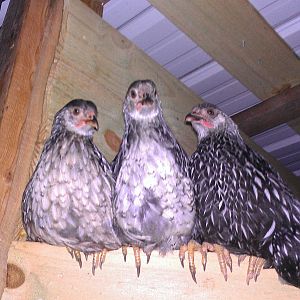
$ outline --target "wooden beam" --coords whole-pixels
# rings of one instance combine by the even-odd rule
[[[24,1],[12,0],[8,8],[4,22],[1,28],[0,39],[0,118],[0,138],[2,146],[0,150],[0,160],[2,164],[4,152],[1,151],[5,149],[5,140],[2,136],[2,128],[3,118],[5,117],[5,113],[9,108],[7,98],[8,94],[14,67],[14,62],[16,59],[17,48],[19,48],[19,37],[23,20],[28,12],[28,2]],[[0,261],[0,299],[5,286],[6,276],[7,254],[12,238],[11,237],[7,237],[5,229],[5,224],[2,225],[3,211],[2,207],[7,205],[8,200],[4,198],[7,191],[5,189],[5,193],[1,193],[4,188],[5,181],[10,178],[10,170],[5,170],[5,165],[0,169],[1,175],[0,180],[1,184],[0,189]],[[6,151],[9,152],[10,150],[7,146]],[[1,171],[7,171],[4,173]]]
[[[102,17],[103,15],[103,9],[105,4],[109,2],[109,0],[80,0],[88,6],[99,15]]]
[[[300,116],[300,85],[285,91],[279,95],[272,97],[266,101],[264,101],[259,104],[233,116],[233,120],[239,125],[239,128],[249,136],[253,136],[256,135],[281,124],[286,123]]]
[[[148,78],[156,82],[162,103],[165,118],[183,147],[190,153],[194,151],[196,143],[196,138],[189,127],[184,124],[184,118],[191,107],[202,101],[195,94],[137,47],[123,36],[115,29],[100,18],[90,9],[80,1],[72,0],[65,2],[63,22],[59,45],[55,57],[55,64],[52,69],[45,96],[45,113],[43,118],[45,122],[43,126],[46,130],[40,140],[44,140],[49,133],[54,114],[72,98],[81,98],[93,100],[99,108],[99,119],[100,129],[95,137],[95,141],[108,160],[112,160],[118,150],[118,142],[122,136],[124,126],[122,108],[124,98],[131,81]]]
[[[297,118],[289,122],[288,125],[290,125],[294,130],[300,134],[300,117]]]
[[[27,12],[28,8],[28,1],[23,1],[11,0],[4,22],[1,28],[0,35],[0,92],[0,123],[4,110],[6,97],[13,69],[13,63],[15,59],[17,51],[16,50],[18,46],[18,40],[21,29],[23,19]]]
[[[9,26],[13,34],[19,38],[11,45],[11,49],[15,48],[16,53],[6,70],[10,70],[10,76],[6,76],[2,84],[6,87],[1,93],[3,111],[0,128],[0,138],[1,142],[0,153],[0,243],[0,298],[5,284],[6,272],[7,254],[20,214],[20,206],[22,194],[28,179],[29,172],[42,114],[43,104],[43,97],[59,34],[63,5],[63,0],[36,1],[29,0],[22,6],[15,6],[12,0],[8,14],[24,15],[16,10],[27,8],[22,21],[22,28],[17,27],[15,33],[13,25],[18,24],[19,20],[11,20],[12,24],[5,22],[4,27]]]
[[[2,300],[45,299],[131,299],[136,300],[145,299],[219,299],[244,300],[261,299],[268,300],[285,299],[294,300],[299,299],[299,289],[281,283],[274,269],[262,270],[257,282],[252,281],[249,286],[245,283],[248,259],[238,267],[237,258],[233,255],[233,272],[229,274],[227,283],[224,279],[219,269],[216,253],[209,253],[206,271],[202,271],[200,254],[196,253],[197,275],[198,285],[193,282],[188,267],[182,268],[178,258],[178,251],[163,257],[159,256],[156,251],[152,252],[150,263],[146,265],[146,256],[141,254],[142,262],[141,275],[137,279],[132,250],[129,248],[128,259],[125,264],[120,250],[108,253],[102,271],[98,268],[94,277],[91,271],[91,257],[83,261],[83,267],[80,269],[76,261],[72,259],[65,249],[38,243],[20,242],[14,242],[9,252],[10,276],[9,286],[13,287],[21,285],[17,288],[5,289]]]
[[[300,61],[288,46],[259,14],[248,0],[230,0],[226,1],[214,0],[192,0],[188,1],[176,0],[149,0],[149,2],[161,12],[180,29],[184,32],[197,44],[233,75],[237,79],[262,100],[268,99],[286,89],[300,84]]]

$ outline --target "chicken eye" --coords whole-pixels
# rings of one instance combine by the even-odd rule
[[[210,109],[208,109],[207,112],[208,115],[213,116],[214,116],[215,113],[214,110]]]
[[[130,93],[131,98],[135,99],[137,95],[136,91],[133,89],[132,89]]]
[[[74,108],[73,110],[73,114],[77,116],[77,114],[78,116],[80,112],[79,108]]]

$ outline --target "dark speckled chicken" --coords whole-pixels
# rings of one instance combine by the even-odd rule
[[[197,211],[195,239],[200,243],[205,242],[222,245],[232,252],[238,254],[246,254],[267,260],[269,265],[273,265],[280,276],[291,284],[300,287],[300,202],[292,194],[282,180],[279,174],[258,154],[246,145],[240,135],[236,124],[224,113],[211,104],[203,104],[193,108],[192,112],[186,117],[186,121],[191,122],[198,136],[198,148],[191,157],[190,166],[191,177],[193,181]]]

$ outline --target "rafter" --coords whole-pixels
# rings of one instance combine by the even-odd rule
[[[300,85],[295,87],[287,90],[282,93],[267,100],[262,102],[259,104],[233,116],[233,120],[238,124],[240,129],[250,136],[256,135],[281,124],[286,123],[300,116]]]
[[[286,89],[300,84],[300,61],[288,46],[271,27],[247,0],[229,0],[225,1],[213,0],[192,0],[188,1],[176,0],[149,0],[149,2],[192,39],[197,44],[233,75],[237,79],[263,101],[281,92]]]
[[[6,282],[7,252],[13,237],[17,222],[20,217],[20,207],[22,195],[28,176],[29,169],[42,115],[43,103],[43,97],[51,65],[53,61],[55,48],[57,44],[63,8],[63,0],[56,0],[38,1],[32,0],[24,1],[12,0],[9,7],[7,16],[3,25],[0,58],[6,57],[8,62],[4,73],[1,73],[1,83],[2,87],[0,96],[2,111],[0,130],[1,145],[0,150],[0,277],[0,299]],[[20,15],[20,19],[14,17]]]
[[[102,18],[103,14],[104,5],[110,1],[111,0],[80,0],[88,6],[99,15],[100,15]]]
[[[288,125],[292,127],[294,130],[300,134],[300,114],[298,115],[299,117],[289,122]]]

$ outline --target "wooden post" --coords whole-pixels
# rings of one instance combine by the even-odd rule
[[[233,116],[233,120],[237,123],[242,131],[249,136],[253,136],[267,130],[284,123],[286,123],[300,116],[300,85],[295,87],[287,90],[278,95],[272,97],[265,101],[263,101],[259,104],[252,107]]]
[[[103,15],[103,6],[110,0],[80,0],[83,2],[88,6],[100,16],[102,17]]]
[[[20,205],[23,191],[28,180],[29,170],[41,120],[43,105],[43,98],[50,69],[53,59],[60,30],[63,5],[63,0],[36,1],[32,0],[23,1],[12,0],[8,11],[8,15],[3,26],[0,58],[8,56],[5,74],[1,74],[1,111],[0,138],[1,142],[0,155],[0,243],[0,295],[2,295],[6,280],[7,253],[13,237],[17,222],[20,217]],[[4,32],[13,32],[14,40],[6,39]],[[2,43],[3,39],[7,41],[8,45]],[[13,49],[10,55],[7,54]]]

